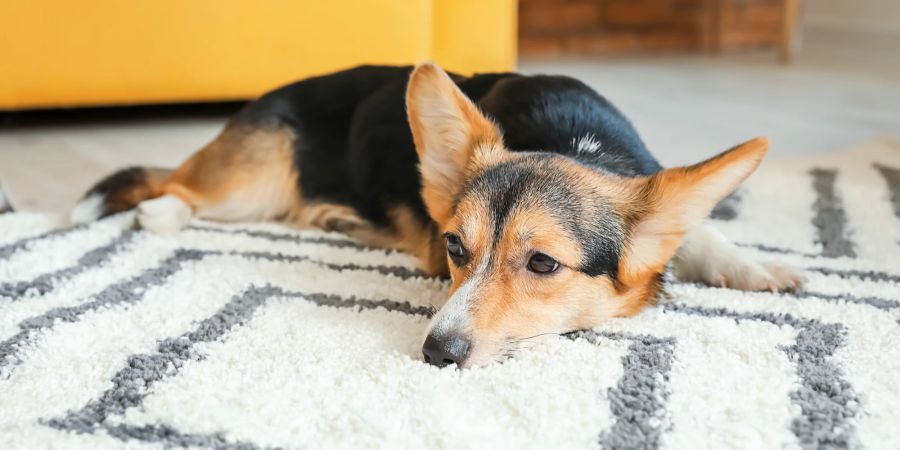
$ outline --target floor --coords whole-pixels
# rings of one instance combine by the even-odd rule
[[[900,139],[900,35],[871,35],[812,29],[805,31],[803,48],[794,64],[785,67],[777,64],[771,52],[738,53],[719,56],[676,56],[617,59],[524,60],[519,70],[529,73],[562,73],[580,78],[613,101],[630,118],[662,163],[669,165],[695,162],[755,136],[766,135],[772,139],[772,156],[834,151],[877,136]],[[157,117],[21,126],[0,127],[0,182],[19,210],[65,211],[97,178],[126,165],[174,166],[217,134],[226,116],[179,116],[175,118]]]

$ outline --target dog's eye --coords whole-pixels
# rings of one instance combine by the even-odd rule
[[[528,269],[533,272],[541,274],[548,274],[556,271],[559,267],[559,263],[548,255],[541,253],[535,253],[530,259],[528,263]]]
[[[456,265],[461,265],[465,263],[466,257],[465,252],[463,248],[460,240],[458,236],[449,233],[444,236],[447,242],[447,250],[450,257]]]

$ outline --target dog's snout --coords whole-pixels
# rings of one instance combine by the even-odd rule
[[[422,349],[425,362],[440,367],[444,367],[451,364],[461,365],[469,354],[471,345],[469,341],[461,335],[457,334],[439,335],[429,334],[424,343]]]

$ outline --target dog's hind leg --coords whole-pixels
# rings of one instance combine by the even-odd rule
[[[298,212],[301,206],[297,171],[293,157],[294,134],[287,126],[238,124],[226,127],[220,135],[190,158],[174,171],[142,168],[131,168],[120,171],[106,178],[92,188],[72,211],[70,218],[72,222],[87,222],[118,212],[136,208],[136,220],[141,227],[159,233],[176,232],[193,217],[225,221],[237,221],[287,219]]]
[[[294,134],[285,126],[259,126],[239,125],[228,127],[213,141],[180,166],[161,186],[161,196],[146,200],[137,205],[137,220],[143,228],[162,233],[176,231],[189,221],[192,216],[221,221],[244,221],[281,219],[294,214],[301,206],[297,171],[293,159]]]
[[[686,235],[681,246],[672,260],[672,265],[675,276],[682,281],[700,282],[715,286],[748,291],[779,291],[795,289],[803,283],[804,277],[798,270],[786,265],[771,261],[758,261],[748,255],[725,237],[720,231],[710,224],[701,224]]]

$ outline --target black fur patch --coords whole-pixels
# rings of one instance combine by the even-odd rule
[[[112,194],[123,189],[130,188],[136,185],[141,185],[147,183],[147,173],[145,169],[141,167],[129,167],[118,171],[102,179],[96,184],[85,194],[83,198],[87,198],[94,195],[98,195],[103,198],[107,198]]]
[[[606,99],[580,81],[562,76],[537,75],[539,76],[521,76],[502,80],[480,100],[479,104],[486,113],[494,118],[504,131],[504,144],[512,150],[554,153],[570,156],[584,163],[624,176],[648,175],[660,171],[661,167],[652,156],[629,121]],[[590,135],[601,147],[595,152],[578,152],[572,142]]]
[[[405,91],[411,67],[361,66],[332,74],[306,79],[270,92],[248,106],[232,119],[231,125],[269,126],[273,124],[286,124],[296,133],[295,163],[299,168],[301,193],[306,200],[334,202],[351,206],[364,218],[377,225],[388,225],[388,212],[392,206],[403,205],[415,212],[425,226],[430,220],[422,200],[417,157],[405,111]],[[570,156],[586,164],[624,175],[650,174],[660,169],[627,119],[608,101],[579,81],[563,76],[524,76],[508,72],[467,77],[451,74],[460,89],[493,118],[504,132],[505,143],[512,151],[533,150]],[[577,154],[570,143],[588,134],[601,141],[603,154]]]
[[[172,171],[164,169],[137,167],[130,167],[118,171],[101,180],[88,191],[83,198],[94,196],[100,197],[102,201],[99,219],[104,217],[133,208],[142,201],[153,197],[154,193],[151,185],[155,178],[158,183]]]
[[[457,84],[503,130],[505,146],[514,151],[540,151],[529,164],[497,167],[482,175],[479,187],[494,209],[495,233],[514,208],[537,204],[544,206],[584,245],[585,257],[579,270],[590,275],[617,274],[619,256],[625,239],[622,221],[604,202],[601,192],[591,198],[578,198],[557,173],[541,170],[541,159],[555,154],[572,158],[587,166],[626,176],[648,175],[661,170],[628,120],[610,102],[581,82],[564,76],[527,76],[500,72],[466,77],[450,74]],[[405,91],[411,67],[363,66],[327,75],[306,79],[268,93],[233,118],[231,125],[268,126],[272,124],[287,124],[296,134],[294,163],[299,167],[301,192],[305,200],[335,202],[353,207],[362,217],[377,225],[388,226],[390,208],[402,205],[413,211],[425,227],[431,221],[422,199],[417,157],[405,111]],[[600,148],[592,152],[580,152],[572,143],[588,135],[599,142]]]

